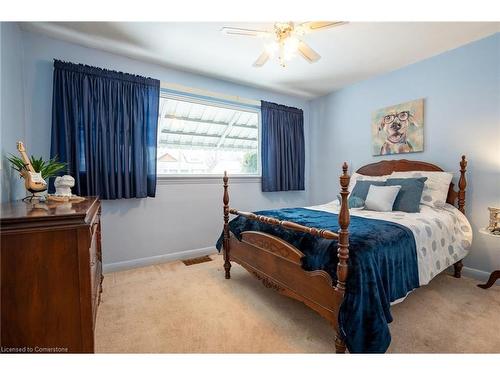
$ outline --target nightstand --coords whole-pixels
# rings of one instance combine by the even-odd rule
[[[496,270],[491,273],[491,274],[488,280],[485,284],[478,284],[478,287],[485,289],[487,289],[494,285],[497,280],[500,279],[500,270]],[[486,229],[482,229],[478,231],[485,235],[486,235],[500,239],[500,235],[495,235],[490,232]]]

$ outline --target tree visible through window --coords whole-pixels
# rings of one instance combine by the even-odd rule
[[[219,175],[226,171],[231,174],[254,175],[259,175],[259,146],[259,109],[242,107],[188,99],[165,96],[161,96],[160,103],[158,132],[157,169],[158,175]]]

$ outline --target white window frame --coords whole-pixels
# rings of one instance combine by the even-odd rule
[[[257,152],[257,173],[251,174],[228,174],[232,182],[260,182],[262,174],[261,155],[261,116],[260,101],[258,106],[249,104],[256,101],[236,97],[232,97],[201,90],[185,88],[179,89],[180,86],[175,85],[175,89],[178,93],[170,91],[170,85],[162,84],[160,92],[160,98],[188,101],[193,103],[207,105],[229,109],[237,110],[256,113],[258,117],[258,132],[257,141],[258,145]],[[209,182],[218,183],[222,178],[224,174],[199,174],[177,173],[175,174],[157,174],[157,182],[161,184],[180,183],[205,183]],[[200,98],[190,95],[195,92],[197,96],[202,96],[205,98]]]

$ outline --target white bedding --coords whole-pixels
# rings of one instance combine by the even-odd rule
[[[472,242],[472,229],[466,217],[455,207],[447,203],[443,208],[436,208],[420,204],[420,213],[407,213],[398,211],[388,212],[379,212],[360,209],[350,209],[350,215],[388,221],[400,224],[410,229],[414,236],[416,244],[418,265],[419,281],[420,286],[428,284],[432,278],[457,261],[463,259],[467,254]],[[334,213],[339,213],[339,202],[337,200],[329,203],[306,208]]]

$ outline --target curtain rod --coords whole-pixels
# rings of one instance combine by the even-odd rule
[[[178,91],[182,93],[192,94],[195,95],[209,97],[242,104],[252,106],[256,106],[260,107],[262,103],[258,100],[254,100],[240,97],[240,96],[222,94],[200,89],[194,88],[172,83],[161,82],[160,87],[162,89]]]

